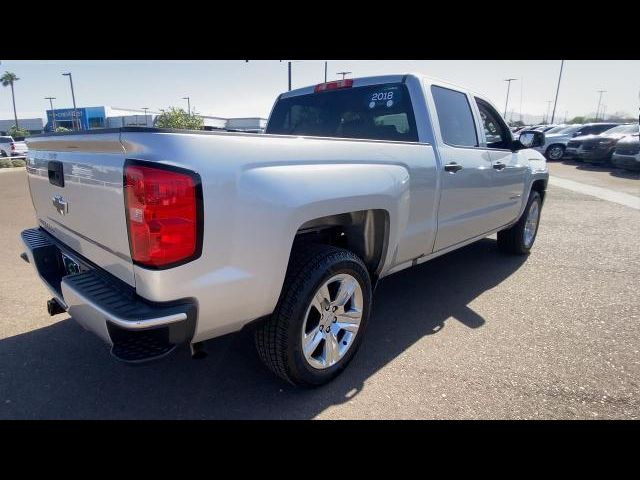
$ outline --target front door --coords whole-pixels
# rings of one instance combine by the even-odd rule
[[[479,111],[481,122],[484,132],[484,144],[491,159],[492,169],[492,212],[488,219],[491,229],[498,228],[508,224],[517,219],[523,200],[525,181],[525,177],[527,170],[523,160],[524,151],[513,152],[511,148],[513,137],[505,122],[495,109],[487,102],[475,96],[475,101]]]

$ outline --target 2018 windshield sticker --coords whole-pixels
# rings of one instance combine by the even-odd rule
[[[368,107],[371,109],[378,107],[383,106],[390,108],[397,104],[400,100],[400,89],[397,87],[390,87],[378,92],[374,92],[368,95],[367,100]]]

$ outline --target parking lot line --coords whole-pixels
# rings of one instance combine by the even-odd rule
[[[609,189],[586,184],[566,179],[551,175],[548,182],[552,185],[595,197],[612,202],[624,205],[635,209],[640,210],[640,197],[621,192],[619,192]]]

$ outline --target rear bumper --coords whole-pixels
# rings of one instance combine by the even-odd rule
[[[190,342],[194,335],[197,313],[196,302],[190,299],[166,303],[150,302],[137,295],[134,290],[108,273],[83,259],[60,243],[43,229],[36,228],[23,231],[21,235],[28,259],[48,289],[65,310],[86,329],[93,332],[110,345],[112,354],[117,358],[126,362],[137,363],[157,359],[171,352],[177,345]],[[62,260],[62,252],[72,257],[86,271],[68,275]]]

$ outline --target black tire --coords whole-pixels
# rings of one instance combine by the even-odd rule
[[[529,197],[528,201],[523,213],[517,223],[507,229],[498,232],[497,237],[498,248],[505,253],[524,255],[529,253],[535,241],[537,234],[542,204],[542,200],[539,192],[532,190]],[[525,226],[531,206],[533,202],[538,202],[538,220],[533,237],[528,246],[525,241]]]
[[[3,150],[1,151],[0,152],[0,157],[7,157],[7,153]]]
[[[357,351],[364,335],[371,306],[372,291],[369,274],[361,259],[350,251],[330,246],[314,244],[308,244],[294,248],[289,263],[281,295],[273,314],[266,320],[257,326],[255,333],[255,343],[260,358],[271,371],[283,379],[295,385],[306,386],[318,386],[329,382],[344,370]],[[302,332],[305,314],[313,296],[320,286],[330,278],[339,273],[348,273],[359,282],[363,295],[363,312],[358,331],[350,348],[336,364],[325,369],[316,369],[307,362],[302,351]]]
[[[561,160],[564,154],[565,146],[561,144],[554,144],[549,146],[545,152],[545,158],[550,161],[557,161]],[[554,154],[558,151],[561,153],[558,155]]]

